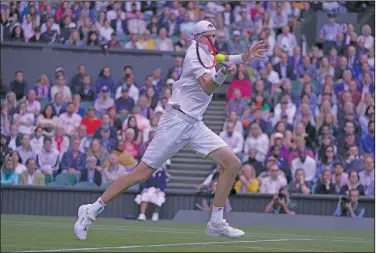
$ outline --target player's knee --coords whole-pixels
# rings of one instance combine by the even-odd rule
[[[228,171],[234,174],[237,174],[241,166],[241,162],[239,158],[236,156],[234,155],[229,158],[230,159],[226,159],[222,162],[221,166],[223,169]]]
[[[136,179],[137,183],[141,183],[145,181],[150,177],[153,172],[153,170],[148,167],[145,163],[141,163],[131,172],[134,173],[135,181]]]

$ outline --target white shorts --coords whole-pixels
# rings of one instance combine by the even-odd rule
[[[222,139],[205,125],[204,122],[198,120],[178,110],[171,107],[171,105],[167,105],[166,111],[161,118],[157,128],[155,136],[149,145],[142,159],[147,165],[155,169],[162,167],[162,164],[176,154],[181,149],[185,146],[187,146],[194,150],[196,153],[204,158],[211,152],[227,145]]]

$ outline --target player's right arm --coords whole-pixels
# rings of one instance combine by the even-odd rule
[[[215,90],[216,89],[222,85],[222,83],[216,83],[214,79],[215,79],[213,75],[210,73],[205,73],[198,78],[199,82],[203,90],[207,95],[211,95]],[[230,64],[229,68],[223,67],[225,66],[221,67],[221,69],[214,75],[218,75],[218,73],[219,71],[224,75],[227,77],[227,75],[236,71],[236,67],[234,64]]]

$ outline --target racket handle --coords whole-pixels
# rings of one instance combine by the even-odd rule
[[[230,68],[231,65],[226,62],[221,62],[222,65],[227,68]]]

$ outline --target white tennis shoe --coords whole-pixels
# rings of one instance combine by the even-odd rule
[[[83,205],[79,207],[78,212],[78,218],[74,226],[74,231],[75,235],[78,240],[86,240],[87,236],[88,230],[93,220],[95,220],[95,216],[94,218],[92,214],[91,216],[89,211],[91,207],[91,203],[87,205]]]
[[[227,223],[225,219],[220,219],[222,220],[214,221],[209,221],[207,224],[207,233],[209,236],[216,237],[222,236],[232,238],[237,238],[242,237],[245,233],[241,230],[232,227]]]

